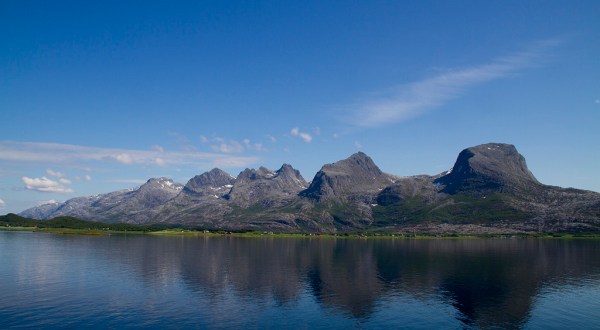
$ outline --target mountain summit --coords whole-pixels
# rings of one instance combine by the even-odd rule
[[[525,158],[519,153],[513,145],[507,144],[491,143],[477,146],[465,149],[460,153],[450,173],[436,180],[436,183],[446,186],[442,191],[451,194],[459,192],[466,192],[470,191],[483,192],[509,192],[517,190],[517,189],[540,184],[529,170],[526,164]]]
[[[210,171],[194,177],[187,182],[183,189],[184,193],[188,194],[201,196],[206,195],[213,195],[216,193],[226,194],[233,185],[236,179],[222,170],[217,168],[215,168]]]
[[[358,194],[373,193],[392,183],[391,176],[387,175],[381,171],[369,156],[362,152],[358,152],[345,159],[332,164],[324,165],[316,175],[307,189],[301,192],[301,196],[312,198],[319,201],[344,198],[353,195]]]
[[[307,184],[300,172],[296,170],[290,164],[284,164],[278,171],[272,171],[262,166],[258,170],[250,169],[246,169],[239,174],[228,196],[229,199],[235,204],[242,207],[247,207],[253,204],[260,203],[266,206],[283,203],[291,197],[295,197],[302,190],[306,188]]]
[[[39,206],[22,212],[22,216],[43,219],[66,215],[94,221],[139,223],[162,223],[232,230],[268,230],[282,232],[338,232],[365,231],[405,234],[409,233],[448,234],[502,234],[564,232],[600,232],[600,193],[549,186],[540,183],[528,169],[524,158],[512,144],[490,143],[467,148],[460,152],[451,171],[433,176],[425,175],[399,177],[383,173],[370,157],[361,151],[335,163],[323,165],[309,185],[292,165],[284,164],[276,171],[261,167],[257,169],[245,169],[235,178],[220,169],[214,169],[194,177],[183,186],[165,178],[151,179],[139,188],[88,197],[73,198],[65,202]]]

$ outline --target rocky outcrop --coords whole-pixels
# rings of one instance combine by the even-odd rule
[[[284,164],[280,169],[274,172],[262,166],[258,170],[250,169],[246,169],[239,174],[227,198],[236,205],[244,208],[256,204],[260,204],[265,207],[280,205],[296,197],[299,192],[305,189],[308,185],[299,172],[290,165]]]
[[[189,180],[183,189],[183,193],[195,196],[217,195],[217,196],[221,197],[229,192],[235,182],[235,178],[222,170],[215,168],[212,170],[196,176]]]
[[[360,151],[346,159],[331,164],[324,165],[321,169],[315,176],[308,188],[300,193],[300,195],[320,201],[331,200],[343,200],[351,197],[364,196],[367,200],[369,195],[373,195],[387,186],[394,182],[391,176],[384,173],[377,167],[370,157]]]
[[[539,185],[539,183],[527,167],[525,159],[516,149],[513,145],[508,144],[490,143],[469,148],[462,151],[459,155],[451,171],[434,182],[444,186],[442,192],[452,194],[460,192],[475,192],[482,194],[493,192],[513,192]]]

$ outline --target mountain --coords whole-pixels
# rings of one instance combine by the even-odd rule
[[[382,189],[394,181],[392,176],[383,173],[375,164],[372,159],[362,152],[358,152],[345,159],[332,164],[328,164],[323,166],[320,171],[316,174],[309,187],[299,195],[320,201],[335,199],[345,199],[356,195],[360,196],[371,195]]]
[[[434,176],[419,176],[402,178],[382,191],[379,195],[374,210],[375,225],[390,230],[404,228],[435,233],[514,233],[600,231],[600,194],[595,192],[544,185],[538,182],[528,168],[524,158],[513,145],[496,143],[491,143],[465,149],[459,155],[451,171]]]
[[[229,192],[235,181],[235,178],[223,171],[217,168],[215,168],[210,171],[194,177],[187,182],[183,189],[183,193],[192,196],[199,196],[214,195],[221,197]]]
[[[250,169],[246,169],[239,174],[227,198],[236,205],[242,207],[248,207],[254,204],[259,203],[266,207],[288,203],[291,198],[295,198],[299,192],[305,189],[308,185],[300,173],[290,165],[284,164],[280,169],[274,172],[262,166],[258,170]]]
[[[475,192],[479,193],[490,192],[513,192],[530,187],[540,185],[528,168],[524,157],[518,153],[516,149],[513,145],[505,144],[491,143],[477,146],[463,150],[459,155],[451,171],[442,177],[436,180],[437,184],[445,185],[442,191],[450,194],[460,192]]]
[[[334,163],[324,165],[316,174],[309,185],[292,165],[284,164],[275,172],[264,167],[244,170],[235,178],[218,168],[191,178],[184,186],[165,178],[151,179],[139,188],[88,197],[73,198],[63,203],[42,205],[23,211],[20,215],[38,219],[46,219],[66,215],[94,221],[154,224],[161,223],[233,230],[265,230],[283,232],[321,232],[338,233],[369,230],[375,232],[406,234],[422,233],[435,234],[503,234],[554,232],[600,232],[600,194],[595,192],[550,186],[540,183],[528,169],[525,159],[512,144],[490,143],[468,148],[460,152],[451,170],[437,175],[396,176],[382,172],[370,157],[361,152]]]
[[[152,223],[154,214],[164,204],[178,195],[184,186],[166,178],[152,178],[137,189],[122,190],[94,196],[74,198],[58,204],[44,205],[21,212],[21,216],[37,219],[48,219],[61,216],[71,216],[86,220],[106,222],[147,223]],[[46,210],[43,214],[39,210]]]

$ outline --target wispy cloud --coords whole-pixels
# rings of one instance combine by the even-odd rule
[[[244,147],[238,142],[234,140],[232,140],[226,141],[225,139],[221,138],[214,138],[213,141],[217,143],[212,145],[211,144],[211,148],[216,151],[219,151],[225,153],[239,153],[243,151]]]
[[[0,208],[4,208],[6,204],[1,198],[0,201]]]
[[[312,141],[312,137],[309,133],[303,132],[300,131],[298,127],[295,127],[291,129],[290,133],[292,136],[296,136],[301,138],[303,140],[308,143]]]
[[[146,179],[115,179],[110,181],[113,181],[111,182],[124,183],[142,184],[144,183],[148,180]]]
[[[244,146],[247,150],[263,151],[267,151],[261,143],[254,143],[252,142],[247,138],[242,141]]]
[[[353,107],[349,116],[344,116],[341,120],[355,127],[371,128],[404,121],[424,113],[434,108],[439,107],[451,100],[458,97],[468,91],[468,89],[480,84],[512,75],[522,70],[533,67],[539,64],[551,49],[561,44],[560,40],[545,40],[533,44],[525,50],[503,57],[497,58],[486,64],[458,69],[449,70],[444,73],[418,81],[397,87],[380,96],[368,98],[358,102]]]
[[[48,200],[46,200],[38,201],[37,204],[39,206],[49,204],[54,204],[59,203],[59,201],[52,199]]]
[[[261,143],[251,142],[247,137],[240,142],[236,140],[231,139],[227,140],[221,137],[215,136],[209,138],[205,136],[200,136],[200,140],[202,143],[209,144],[212,150],[228,154],[233,153],[241,153],[247,150],[254,151],[267,151]]]
[[[50,176],[56,177],[59,178],[63,178],[66,176],[62,173],[57,171],[55,171],[51,169],[47,169],[46,173]]]
[[[65,184],[69,184],[70,182],[66,183],[61,181],[56,181],[49,179],[45,177],[37,178],[31,178],[24,176],[22,180],[28,190],[33,190],[42,192],[57,193],[71,193],[74,191],[70,188],[65,186]]]
[[[133,165],[167,166],[172,165],[194,165],[206,167],[212,166],[243,167],[256,163],[259,158],[248,156],[236,156],[214,153],[204,153],[192,151],[169,151],[153,149],[149,150],[142,150],[92,147],[76,145],[38,142],[26,142],[0,141],[0,161],[16,162],[53,163],[69,163],[94,161]]]

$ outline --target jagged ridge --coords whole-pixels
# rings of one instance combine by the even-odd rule
[[[137,189],[119,191],[97,196],[75,198],[60,204],[41,206],[24,211],[20,215],[40,219],[68,215],[90,220],[109,222],[185,224],[213,228],[288,231],[339,232],[369,230],[392,232],[465,233],[510,233],[600,231],[600,194],[594,192],[548,186],[539,183],[528,169],[524,158],[511,144],[490,143],[465,149],[459,155],[451,171],[433,176],[396,177],[382,172],[369,156],[360,152],[336,163],[324,165],[309,185],[291,165],[285,164],[276,172],[265,168],[243,170],[236,179],[218,168],[191,178],[184,187],[165,178],[152,179]]]

